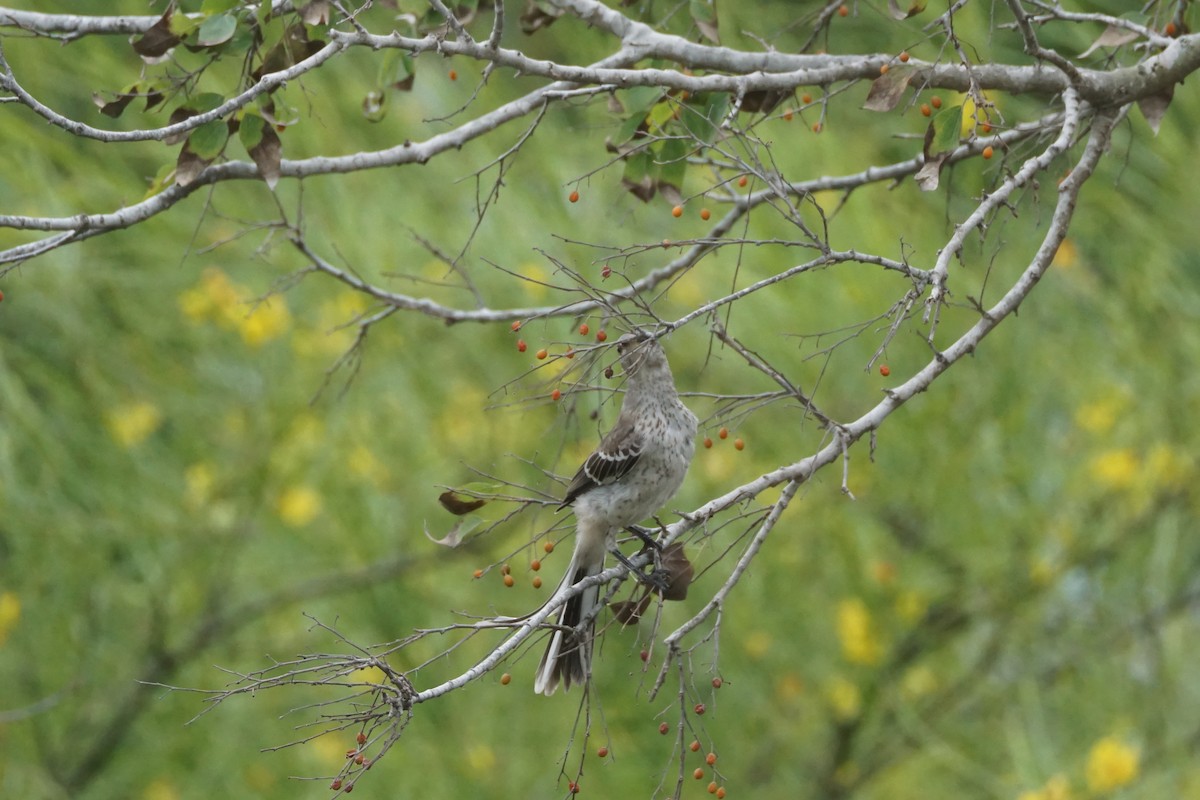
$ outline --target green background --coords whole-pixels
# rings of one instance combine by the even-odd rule
[[[321,797],[330,776],[354,742],[347,732],[278,751],[315,712],[289,710],[331,696],[297,688],[235,699],[185,726],[205,705],[202,695],[145,687],[138,680],[209,689],[276,659],[345,648],[302,614],[309,614],[360,645],[386,642],[472,614],[525,612],[547,597],[566,561],[566,546],[545,560],[540,591],[529,585],[549,514],[526,515],[455,551],[425,537],[454,522],[436,503],[441,487],[477,480],[476,470],[558,494],[542,470],[569,473],[613,415],[599,391],[548,401],[557,376],[532,351],[585,345],[572,318],[532,322],[521,331],[530,351],[518,354],[508,323],[451,325],[404,311],[373,328],[357,371],[334,369],[369,301],[319,274],[295,279],[304,261],[276,228],[276,201],[260,182],[205,189],[148,223],[61,249],[0,278],[0,784],[5,798]],[[1013,319],[882,428],[871,460],[865,442],[853,450],[847,498],[836,466],[804,487],[725,607],[719,640],[696,647],[684,706],[709,704],[683,736],[719,754],[719,781],[735,797],[1015,797],[1061,776],[1077,796],[1089,797],[1088,758],[1108,736],[1138,755],[1136,777],[1118,797],[1200,797],[1200,691],[1194,678],[1199,586],[1194,412],[1200,403],[1200,206],[1189,184],[1200,101],[1182,86],[1156,137],[1136,112],[1119,126],[1111,156],[1088,186],[1058,263]],[[530,692],[537,647],[467,689],[419,707],[402,740],[357,788],[365,796],[562,797],[582,758],[584,796],[647,796],[673,790],[679,743],[657,727],[680,720],[675,684],[651,701],[638,655],[652,629],[607,633],[594,679],[590,740],[581,743],[578,692],[544,699]],[[677,221],[661,197],[645,205],[621,189],[619,164],[577,181],[608,162],[602,144],[621,122],[597,104],[553,108],[506,175],[500,201],[483,219],[465,262],[492,307],[561,303],[566,295],[532,281],[569,284],[539,249],[597,281],[607,247],[703,235],[698,195]],[[469,308],[473,298],[413,234],[457,254],[475,223],[476,171],[515,143],[520,122],[428,164],[304,181],[302,227],[320,253],[390,288]],[[906,286],[876,271],[844,266],[755,295],[722,319],[732,332],[788,370],[835,419],[852,420],[930,358],[915,322],[888,349],[889,380],[863,369],[881,336],[878,323],[825,355],[840,327],[882,314]],[[822,432],[780,403],[742,415],[707,397],[775,388],[710,339],[701,321],[666,341],[678,382],[716,445],[701,450],[673,509],[687,509],[813,450]],[[111,145],[75,139],[14,104],[0,105],[0,196],[4,213],[51,216],[106,211],[137,200],[177,149],[154,143]],[[285,90],[303,121],[281,135],[286,159],[382,148],[445,130],[477,85],[478,65],[422,56],[413,92],[390,95],[387,117],[372,125],[360,113],[378,55],[355,51]],[[977,192],[1020,155],[958,165],[935,194],[908,183],[858,190],[828,224],[831,243],[927,265]],[[758,122],[755,131],[789,179],[848,173],[915,154],[925,122],[911,106],[881,116],[860,110],[865,84],[832,97],[822,134],[812,134],[813,112]],[[6,35],[4,49],[21,83],[64,115],[122,129],[163,123],[134,109],[116,122],[99,116],[90,96],[134,81],[141,63],[122,37],[92,37],[67,45]],[[1055,198],[1050,174],[952,268],[959,295],[995,300],[1035,247]],[[809,257],[804,250],[768,247],[709,257],[654,305],[666,319]],[[687,602],[666,607],[661,631],[680,625],[723,582],[755,519],[731,514],[688,551],[702,572]],[[862,4],[821,43],[832,52],[939,52],[916,21],[900,25]],[[755,47],[744,31],[771,31],[780,50],[805,39],[792,2],[721,7],[726,45]],[[604,53],[605,39],[567,19],[510,45],[534,56],[584,63]],[[989,32],[986,8],[969,8],[958,31],[987,58],[1026,63],[1012,31]],[[496,640],[477,639],[413,674],[422,689],[462,672]],[[538,84],[498,71],[476,102],[489,108]],[[649,250],[613,262],[620,279],[659,267],[679,251]],[[394,658],[394,667],[412,670],[455,640],[433,636]],[[145,13],[144,3],[40,3],[38,10]],[[994,97],[1008,122],[1037,118],[1042,99]],[[1047,29],[1048,43],[1079,53],[1099,29]],[[946,314],[941,342],[973,321],[965,301]],[[283,180],[277,201],[295,223],[302,187]],[[795,239],[794,230],[763,212],[752,233]],[[690,774],[701,757],[686,753],[684,795],[708,796]],[[518,580],[506,590],[495,568],[474,581],[473,570],[507,562]],[[712,185],[693,169],[684,196]],[[28,240],[5,230],[3,246]]]

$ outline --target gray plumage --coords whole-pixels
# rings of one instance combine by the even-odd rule
[[[657,341],[637,332],[623,337],[616,344],[626,379],[626,391],[617,422],[579,469],[567,489],[562,506],[572,505],[577,519],[575,548],[563,584],[569,586],[602,571],[606,552],[615,547],[616,533],[655,514],[670,500],[684,480],[694,452],[697,419],[679,399],[666,357]],[[590,672],[593,626],[578,627],[582,620],[592,614],[599,601],[599,587],[591,587],[572,597],[564,606],[536,675],[535,692],[550,695],[562,684],[566,688],[586,681]]]

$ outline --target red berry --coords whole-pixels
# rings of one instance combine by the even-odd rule
[[[575,351],[570,346],[564,354],[566,358],[571,359],[575,358]]]
[[[693,777],[697,780],[701,780],[704,776],[704,770],[701,768],[697,768],[694,770]]]
[[[609,751],[607,747],[602,746],[598,749],[597,753],[598,757],[603,758],[607,757]]]
[[[899,60],[903,63],[907,63],[910,59],[910,54],[906,51],[902,51],[899,55]]]
[[[352,783],[350,784],[349,784],[345,787],[344,791],[348,794],[352,792],[354,788],[354,784]]]
[[[527,345],[524,340],[519,339],[517,343],[517,347],[518,351],[522,353],[526,351]]]
[[[880,366],[879,371],[880,375],[887,378],[890,374],[890,368],[886,364]]]
[[[813,99],[811,94],[804,93],[801,99],[803,104],[807,105],[812,103]]]
[[[841,5],[838,9],[837,13],[840,17],[844,17],[848,16],[849,12],[849,8],[845,5]]]
[[[539,576],[535,576],[531,582],[533,589],[540,589],[542,585],[542,580]]]
[[[719,438],[723,440],[728,437],[728,429],[725,427],[720,427],[718,434]]]
[[[737,438],[734,442],[734,447],[739,451],[743,450],[745,445],[743,440],[741,438]]]
[[[716,794],[718,787],[715,781],[708,784],[707,790],[709,794]]]
[[[342,783],[341,779],[335,779],[330,785],[330,789],[336,791],[341,789]]]
[[[366,743],[367,737],[365,733],[361,732],[357,734],[356,741],[360,746]]]
[[[346,758],[351,759],[358,754],[358,749],[351,749],[346,752]]]
[[[642,650],[639,655],[642,662],[647,662],[649,658],[649,654],[648,650]]]
[[[607,332],[603,329],[597,331],[595,339],[599,342],[605,342],[607,338]]]
[[[577,783],[572,781],[573,782],[569,782],[568,787],[571,794],[575,794],[579,793],[580,789],[579,785]]]
[[[0,302],[2,302],[4,298],[4,295],[2,291],[0,291]]]
[[[697,752],[701,749],[701,745],[698,741],[694,740],[689,747],[692,752]]]
[[[705,760],[707,765],[711,766],[715,764],[717,757],[715,753],[710,752],[707,755]]]
[[[705,704],[701,703],[697,703],[694,707],[694,712],[698,715],[703,715],[706,710]]]
[[[541,563],[540,560],[535,559],[530,562],[530,569],[534,571],[539,571],[541,567]]]
[[[543,547],[544,551],[548,554],[553,552],[555,545],[553,541],[548,540],[544,543]]]
[[[606,367],[603,372],[605,379],[611,379],[614,373],[612,367]]]
[[[579,327],[579,333],[581,336],[585,336],[589,334],[590,329],[587,323],[582,323]]]
[[[738,183],[738,187],[745,187],[748,182],[748,177],[743,175],[739,178]]]
[[[920,107],[920,113],[926,117],[930,117],[932,112],[928,104],[922,104]]]
[[[601,271],[601,275],[603,279],[607,279],[611,274],[611,270],[610,266],[606,264]]]
[[[711,448],[713,445],[713,440],[709,437],[705,437],[702,445],[706,448]]]
[[[662,722],[659,726],[658,730],[660,734],[665,735],[669,732],[669,726],[667,722]]]
[[[932,96],[930,103],[934,109],[940,109],[942,105],[942,99],[938,96]]]
[[[455,70],[451,69],[448,74],[449,79],[452,81],[456,81],[458,76]]]
[[[519,331],[522,326],[522,320],[516,320],[512,322],[510,327],[513,332]]]
[[[360,753],[355,759],[355,763],[359,765],[363,764],[366,758]]]
[[[699,214],[702,220],[706,221],[710,219],[711,213],[709,209],[703,207]]]
[[[723,800],[726,794],[725,788],[721,787],[717,789],[716,796],[719,800]]]
[[[481,578],[485,572],[481,569],[476,569],[474,572],[474,578],[477,579]]]
[[[536,355],[537,360],[544,360],[548,355],[548,351],[544,348],[537,350]]]
[[[561,391],[557,388],[552,391],[550,396],[552,401],[556,401],[560,400],[561,396]]]
[[[570,194],[568,200],[572,203],[576,203],[579,199],[579,192],[573,190]]]
[[[719,689],[723,684],[722,678],[718,677],[714,677],[712,680],[712,685],[714,689]]]

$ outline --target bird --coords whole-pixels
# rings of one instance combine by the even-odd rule
[[[626,384],[620,412],[613,426],[579,468],[567,488],[560,509],[571,506],[576,518],[576,535],[573,553],[559,590],[602,571],[607,551],[621,557],[615,541],[619,531],[629,529],[648,539],[635,525],[658,511],[675,495],[686,475],[693,456],[698,422],[694,414],[681,402],[667,358],[657,339],[640,330],[620,337],[616,345]],[[584,684],[590,674],[595,609],[599,602],[598,584],[570,597],[560,610],[555,628],[537,670],[534,689],[537,694],[552,695],[560,684],[568,691],[572,683]],[[581,629],[581,621],[592,619]]]

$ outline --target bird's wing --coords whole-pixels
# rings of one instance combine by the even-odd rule
[[[582,494],[594,488],[619,480],[636,464],[643,450],[645,442],[631,418],[621,416],[611,431],[605,436],[597,448],[584,462],[575,475],[568,488],[561,507],[569,505]]]

